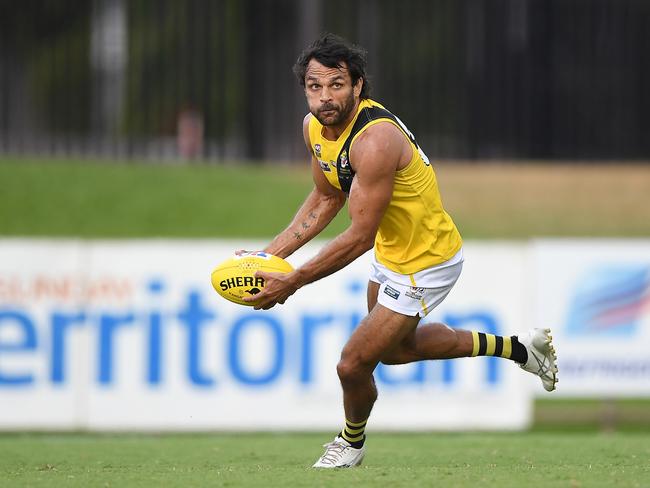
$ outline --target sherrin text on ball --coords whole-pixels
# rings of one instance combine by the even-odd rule
[[[237,254],[216,266],[211,275],[212,286],[219,295],[230,301],[241,305],[254,306],[256,301],[246,302],[242,299],[258,294],[265,287],[265,280],[261,277],[255,277],[256,271],[288,273],[294,270],[288,262],[281,258],[262,251],[254,251]]]

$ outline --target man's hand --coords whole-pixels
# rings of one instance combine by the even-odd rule
[[[274,273],[258,271],[254,274],[256,278],[260,277],[264,279],[265,283],[264,289],[258,294],[242,299],[246,302],[256,302],[254,309],[258,310],[262,309],[267,310],[278,304],[284,304],[287,299],[297,291],[300,286],[297,283],[297,275],[295,272],[291,273]]]

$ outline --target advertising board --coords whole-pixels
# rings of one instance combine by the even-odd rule
[[[579,239],[536,241],[531,250],[535,281],[535,314],[537,326],[553,328],[560,373],[557,394],[568,396],[650,396],[650,267],[650,240],[610,240]]]
[[[101,241],[5,239],[0,242],[0,429],[180,430],[314,430],[339,429],[343,415],[336,365],[343,344],[365,313],[370,254],[366,254],[340,272],[301,289],[283,305],[264,312],[223,301],[210,287],[210,272],[214,266],[240,248],[259,249],[263,242],[155,240]],[[374,372],[380,395],[369,426],[376,429],[519,429],[529,425],[532,389],[541,387],[537,379],[521,371],[510,361],[493,358],[473,358],[449,361],[429,361],[400,366],[381,366]],[[526,294],[524,245],[508,243],[468,243],[465,248],[466,266],[456,287],[442,305],[426,318],[430,321],[442,321],[452,326],[510,335],[522,330]],[[297,266],[316,253],[322,244],[315,242],[288,259]]]

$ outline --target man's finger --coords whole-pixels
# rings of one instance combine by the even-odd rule
[[[259,270],[257,272],[256,270],[254,277],[257,278],[262,278],[266,281],[268,278],[278,273],[267,272]]]
[[[259,301],[264,295],[265,297],[265,291],[261,290],[256,293],[249,296],[246,296],[242,297],[243,302],[251,303],[249,302]]]

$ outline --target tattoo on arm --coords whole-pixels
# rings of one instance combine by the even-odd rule
[[[296,240],[302,240],[304,236],[305,235],[301,232],[295,231],[297,232],[293,232],[293,235]],[[301,223],[302,230],[306,230],[310,228],[312,226],[307,222],[306,221]],[[317,220],[318,216],[312,211],[311,211],[308,216],[310,220]]]

